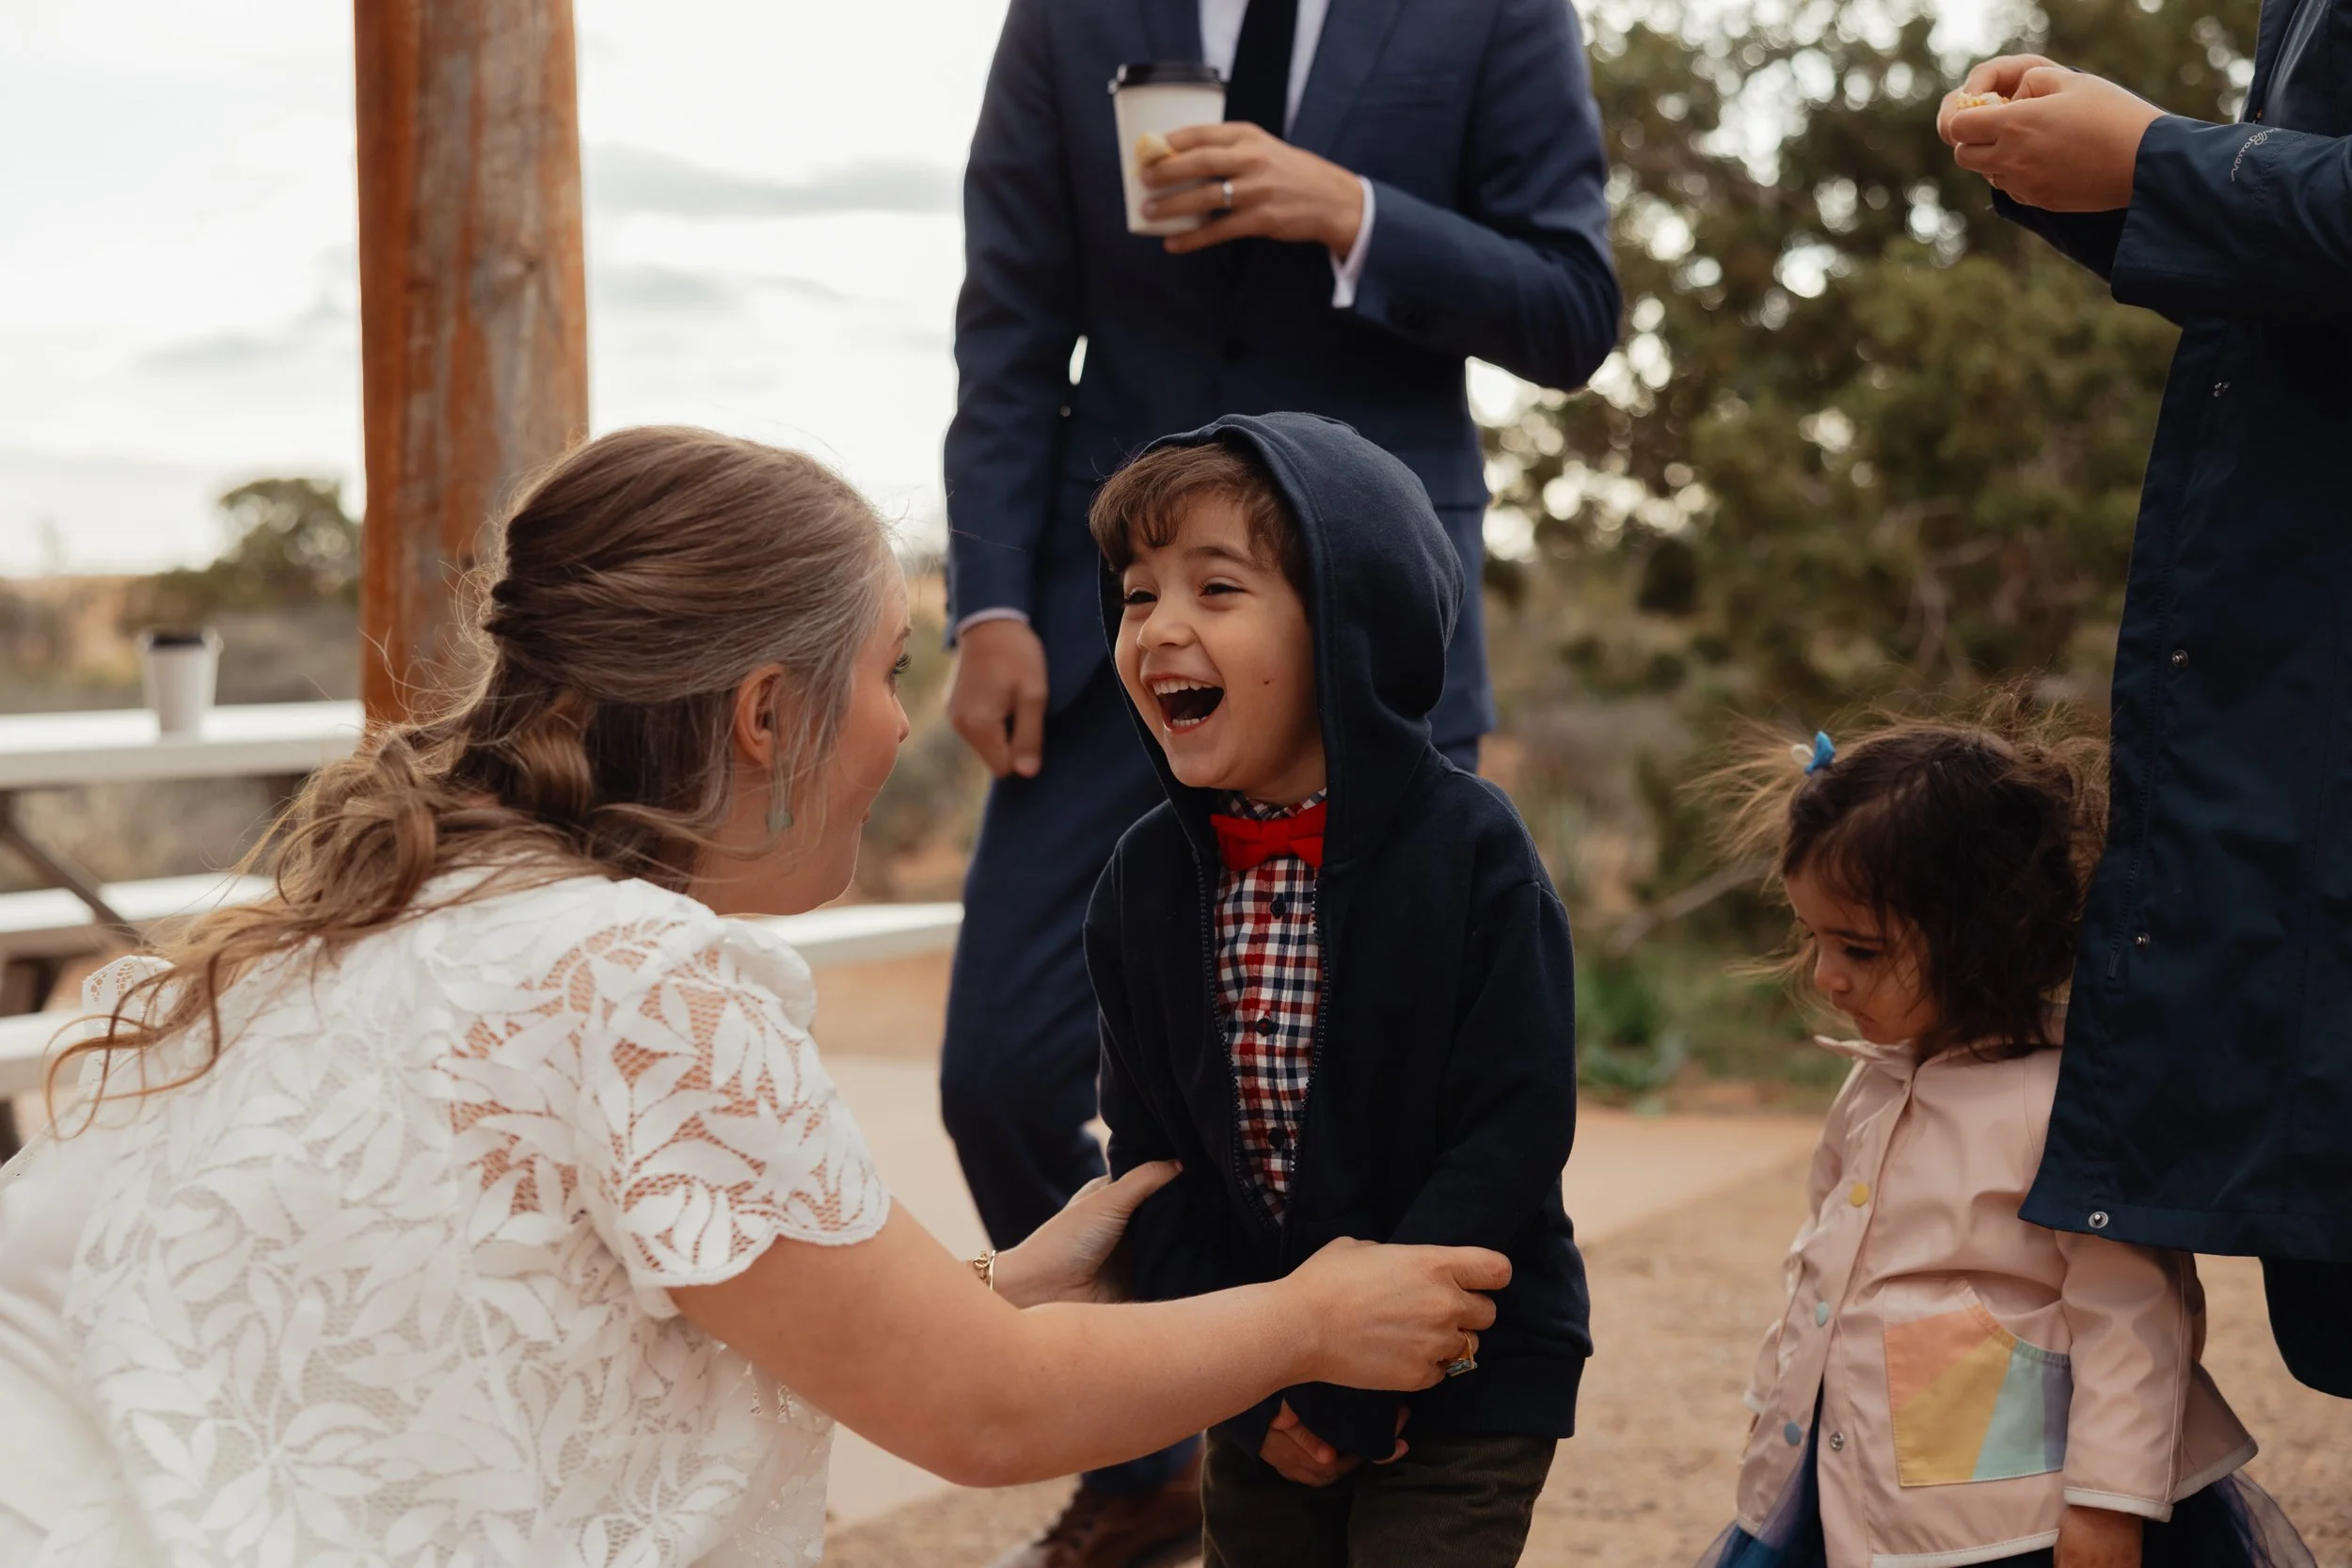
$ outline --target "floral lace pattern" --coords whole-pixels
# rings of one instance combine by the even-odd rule
[[[676,1315],[668,1289],[731,1278],[777,1238],[848,1244],[879,1231],[889,1207],[860,1132],[821,1068],[807,1033],[815,998],[805,965],[775,939],[643,883],[575,879],[448,907],[367,940],[331,962],[290,960],[246,977],[223,1001],[229,1049],[193,1084],[113,1109],[83,1135],[121,1142],[91,1210],[65,1302],[87,1390],[114,1464],[69,1505],[40,1560],[47,1564],[643,1565],[814,1562],[820,1549],[829,1421]]]

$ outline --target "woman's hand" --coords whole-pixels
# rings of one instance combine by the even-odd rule
[[[1205,180],[1206,184],[1152,199],[1143,209],[1149,218],[1219,214],[1200,229],[1165,239],[1166,250],[1182,255],[1244,237],[1320,244],[1343,259],[1353,249],[1363,219],[1363,188],[1355,174],[1244,120],[1179,129],[1166,138],[1173,152],[1142,170],[1143,183],[1155,188]],[[1229,209],[1221,182],[1231,182],[1232,201]]]
[[[2055,1568],[2139,1568],[2142,1545],[2142,1520],[2137,1515],[2112,1511],[2069,1505],[2064,1511],[2055,1549]]]
[[[1015,1247],[998,1253],[994,1279],[998,1293],[1017,1306],[1029,1307],[1050,1302],[1110,1302],[1127,1299],[1126,1284],[1106,1268],[1136,1208],[1182,1171],[1178,1162],[1163,1161],[1140,1164],[1115,1181],[1100,1176],[1080,1189],[1063,1209]]]
[[[2025,205],[2058,213],[2111,212],[2130,205],[2138,148],[2147,130],[2164,112],[2127,90],[2099,77],[2039,62],[2017,72],[2005,103],[1961,109],[1947,103],[1938,120],[1961,167],[1983,175],[1994,187]]]
[[[1326,1245],[1279,1284],[1302,1303],[1302,1317],[1317,1333],[1311,1380],[1360,1388],[1415,1390],[1436,1385],[1448,1363],[1475,1353],[1477,1332],[1492,1324],[1497,1311],[1486,1293],[1505,1287],[1511,1276],[1510,1261],[1500,1254],[1479,1248],[1381,1245],[1343,1237]]]

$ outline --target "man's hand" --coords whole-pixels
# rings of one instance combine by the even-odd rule
[[[2137,1515],[2112,1511],[2069,1505],[2064,1511],[2055,1549],[2055,1568],[2137,1568],[2141,1560],[2142,1520]]]
[[[1001,618],[970,626],[958,640],[958,655],[945,702],[950,722],[995,776],[1033,777],[1041,770],[1043,723],[1048,689],[1047,660],[1042,641],[1025,622]]]
[[[1236,121],[1180,129],[1167,136],[1173,152],[1141,170],[1143,183],[1155,189],[1205,180],[1203,186],[1147,201],[1143,211],[1151,219],[1225,212],[1199,230],[1167,237],[1165,246],[1172,254],[1186,254],[1247,236],[1321,245],[1342,259],[1354,247],[1362,223],[1363,192],[1356,175],[1333,163],[1291,145],[1251,122]],[[1229,211],[1220,182],[1231,182],[1233,197]]]
[[[1961,87],[1946,96],[1938,112],[1936,133],[1949,146],[1955,142],[1948,126],[1957,101],[1964,97],[1993,92],[2008,99],[2017,96],[2019,83],[2027,71],[2043,67],[2058,69],[2057,62],[2043,55],[2020,54],[1991,58],[1974,67]]]
[[[1259,1456],[1286,1479],[1307,1486],[1326,1487],[1359,1466],[1362,1461],[1353,1456],[1342,1456],[1303,1424],[1285,1400],[1270,1425]],[[1409,1413],[1409,1406],[1399,1405],[1396,1423],[1399,1438],[1391,1455],[1382,1464],[1393,1463],[1408,1450],[1400,1436]]]
[[[2058,213],[2111,212],[2130,205],[2138,146],[2149,126],[2163,115],[2157,107],[2102,78],[2046,64],[2033,64],[2016,74],[2009,103],[1955,110],[1947,102],[1938,119],[1961,167],[1984,175],[1999,190],[2025,205]],[[1975,90],[2002,91],[1998,85]]]

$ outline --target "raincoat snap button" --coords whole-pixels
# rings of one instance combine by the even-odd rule
[[[1847,1444],[1842,1433],[1833,1433],[1828,1439],[1828,1445],[1833,1451],[1842,1451]]]
[[[1830,1307],[1825,1301],[1816,1303],[1814,1317],[1817,1326],[1825,1326],[1830,1317]]]
[[[1870,1193],[1869,1185],[1866,1182],[1857,1181],[1850,1188],[1849,1200],[1851,1206],[1857,1208],[1863,1207],[1867,1203]]]
[[[2088,1224],[2093,1230],[2104,1230],[2110,1222],[2110,1216],[2106,1211],[2094,1211],[2088,1217]]]
[[[1790,1446],[1796,1446],[1802,1443],[1804,1434],[1803,1430],[1798,1423],[1791,1420],[1785,1423],[1782,1432],[1785,1441]]]

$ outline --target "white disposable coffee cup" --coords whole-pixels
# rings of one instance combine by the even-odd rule
[[[1225,112],[1225,85],[1216,71],[1204,63],[1195,62],[1145,62],[1121,65],[1110,85],[1129,232],[1161,237],[1200,228],[1209,218],[1198,214],[1152,220],[1145,217],[1141,209],[1147,200],[1193,189],[1207,182],[1154,189],[1142,183],[1137,154],[1139,142],[1147,135],[1164,136],[1181,129],[1221,122]]]
[[[201,730],[204,717],[214,703],[221,639],[213,630],[171,630],[147,631],[139,639],[145,698],[157,719],[159,733],[167,736],[195,735]]]

